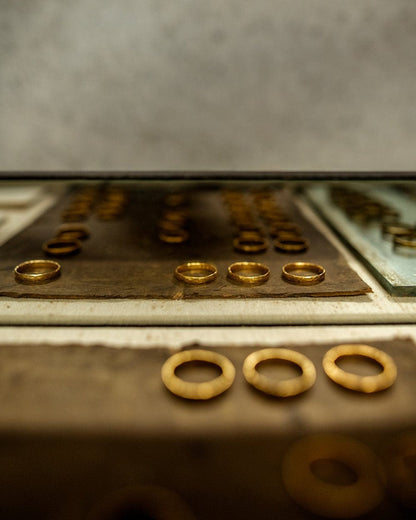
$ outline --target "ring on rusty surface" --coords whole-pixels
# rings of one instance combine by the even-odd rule
[[[270,276],[270,269],[266,265],[256,262],[238,262],[231,264],[228,268],[228,277],[234,281],[241,283],[248,284],[258,284],[266,282]]]
[[[201,262],[187,262],[176,267],[175,272],[175,277],[180,281],[189,284],[198,285],[212,282],[216,279],[218,272],[216,267],[212,264]]]
[[[364,393],[374,393],[388,388],[395,382],[397,375],[397,369],[394,360],[386,353],[372,346],[361,344],[345,344],[331,348],[325,355],[323,359],[323,367],[325,372],[330,379],[339,385],[351,390]],[[373,360],[383,368],[382,372],[376,375],[364,376],[359,375],[348,372],[339,367],[336,363],[340,357],[359,356]]]
[[[305,239],[300,236],[299,237],[293,238],[278,239],[274,240],[274,245],[275,249],[281,252],[288,253],[295,253],[302,252],[306,251],[309,247],[309,242]]]
[[[243,367],[243,373],[248,383],[257,389],[267,394],[279,397],[289,397],[297,395],[304,392],[312,387],[316,379],[316,371],[314,365],[310,359],[298,352],[289,349],[277,348],[267,348],[252,353],[245,359]],[[287,361],[299,367],[303,371],[301,375],[293,378],[281,381],[275,381],[259,373],[257,366],[261,363],[269,360],[278,360]]]
[[[163,364],[161,371],[161,377],[164,384],[169,391],[176,395],[186,399],[199,400],[207,400],[217,396],[226,391],[233,383],[235,376],[235,370],[234,366],[229,359],[215,352],[199,349],[182,351],[173,355]],[[178,367],[186,363],[195,362],[202,362],[219,367],[222,374],[207,382],[191,382],[185,381],[177,376],[175,372]]]
[[[313,285],[322,282],[325,277],[325,269],[321,266],[317,264],[308,262],[296,262],[287,264],[282,267],[282,276],[287,282],[298,285]]]
[[[31,261],[26,261],[16,266],[14,270],[16,280],[22,283],[33,284],[43,283],[54,279],[60,276],[61,270],[60,264],[51,260],[29,260]]]
[[[252,234],[248,235],[246,234],[242,234],[233,239],[233,248],[239,252],[250,253],[258,253],[266,251],[268,247],[268,242],[261,236],[257,234]]]
[[[383,499],[384,493],[383,476],[379,459],[368,446],[357,440],[343,435],[326,433],[313,435],[296,441],[289,449],[282,461],[282,479],[287,492],[294,501],[308,511],[320,516],[332,518],[353,518],[361,516],[377,507]],[[341,484],[325,480],[314,472],[315,462],[329,460],[343,464],[352,472],[352,482]]]
[[[47,255],[60,257],[63,256],[73,255],[78,253],[82,250],[82,245],[80,241],[76,239],[69,239],[58,237],[47,241],[42,245],[42,249]]]

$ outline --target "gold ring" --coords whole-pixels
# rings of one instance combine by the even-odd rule
[[[76,239],[68,239],[57,237],[59,238],[54,238],[46,242],[42,245],[42,250],[47,254],[51,256],[63,256],[72,255],[80,252],[82,246],[80,241]]]
[[[197,349],[184,351],[172,355],[163,365],[161,371],[161,377],[166,388],[174,394],[186,399],[201,400],[208,400],[226,391],[233,383],[235,376],[235,369],[232,363],[226,357],[211,351]],[[221,370],[222,374],[210,381],[200,383],[184,381],[175,374],[175,370],[181,365],[194,361],[204,362],[209,364],[218,366]]]
[[[326,434],[313,435],[299,440],[293,444],[285,455],[282,462],[282,477],[285,488],[292,499],[305,509],[319,516],[334,518],[354,518],[362,515],[374,509],[382,500],[384,496],[384,488],[379,459],[366,445],[352,438],[337,434]],[[357,478],[345,484],[340,484],[321,478],[314,470],[318,461],[329,461],[344,463]]]
[[[217,268],[213,265],[208,263],[198,262],[187,262],[176,267],[175,272],[175,277],[180,281],[189,284],[199,285],[200,284],[210,283],[216,279],[218,273]]]
[[[324,280],[325,276],[325,269],[321,266],[317,264],[306,262],[295,262],[287,264],[282,267],[282,275],[284,279],[290,283],[300,285],[314,285]]]
[[[74,224],[64,224],[58,227],[56,237],[59,238],[65,237],[63,238],[83,240],[87,239],[90,235],[90,231],[88,227],[82,224],[72,223]]]
[[[403,247],[408,248],[412,248],[412,249],[416,248],[416,233],[415,231],[412,235],[400,236],[394,236],[393,244],[395,249],[396,248]]]
[[[266,282],[270,276],[270,269],[265,265],[260,263],[254,262],[238,262],[231,264],[228,268],[228,277],[234,281],[247,284],[258,284]]]
[[[275,249],[281,252],[288,253],[292,253],[303,252],[307,250],[309,246],[309,244],[307,240],[299,236],[300,237],[288,238],[279,238],[274,241],[274,245]]]
[[[346,344],[331,348],[325,355],[323,359],[323,367],[325,372],[330,379],[341,386],[351,390],[366,393],[374,393],[385,389],[391,386],[397,378],[397,369],[393,359],[386,353],[369,345],[357,344]],[[347,356],[362,356],[376,361],[384,369],[381,373],[371,376],[362,376],[344,371],[335,363],[339,358]]]
[[[14,270],[16,280],[22,283],[31,284],[43,283],[54,279],[60,276],[61,268],[60,264],[51,260],[30,260],[17,265]]]
[[[394,237],[400,236],[400,237],[404,236],[415,235],[416,229],[410,225],[402,224],[398,222],[393,223],[384,223],[382,226],[382,235],[385,237],[393,236]]]
[[[243,367],[243,372],[247,382],[259,390],[267,394],[280,397],[288,397],[297,395],[304,392],[313,386],[316,379],[316,372],[314,364],[304,355],[292,350],[279,348],[269,348],[254,352],[245,359]],[[281,360],[290,362],[300,367],[302,374],[297,377],[277,382],[261,374],[257,370],[257,366],[262,362],[269,360]]]
[[[233,245],[234,249],[240,252],[249,253],[257,253],[262,252],[267,250],[268,244],[264,238],[257,234],[249,234],[248,237],[246,233],[245,233],[233,239]]]
[[[189,238],[189,232],[184,229],[178,227],[175,229],[169,229],[165,228],[160,230],[158,235],[160,240],[165,243],[174,244],[178,244],[186,242]]]

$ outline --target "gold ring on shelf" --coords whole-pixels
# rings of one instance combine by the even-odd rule
[[[31,284],[46,283],[44,282],[50,281],[60,276],[61,268],[60,264],[51,260],[30,260],[17,265],[14,270],[16,280],[22,283]]]
[[[80,252],[82,247],[81,242],[76,239],[69,239],[58,237],[47,241],[42,246],[42,250],[47,254],[51,256],[59,256],[57,257],[72,255]]]
[[[282,461],[282,480],[287,492],[294,501],[308,511],[320,517],[339,518],[355,518],[371,511],[380,504],[384,496],[383,476],[380,468],[381,464],[378,458],[371,449],[361,442],[353,438],[337,434],[324,433],[312,435],[297,441],[289,448]],[[321,461],[331,461],[340,463],[350,470],[351,476],[346,483],[337,483],[320,477],[319,473],[315,472],[316,464]]]
[[[277,238],[273,243],[276,250],[286,253],[297,253],[306,251],[309,247],[309,242],[305,239],[299,236],[300,237],[288,238]]]
[[[317,264],[308,262],[295,262],[287,264],[282,267],[282,277],[289,283],[300,285],[313,285],[319,283],[325,279],[325,269],[321,266]]]
[[[189,238],[189,232],[184,229],[178,227],[175,229],[159,229],[159,233],[158,235],[160,240],[165,243],[174,244],[178,244],[186,242]]]
[[[366,393],[374,393],[385,389],[391,386],[397,378],[397,369],[393,359],[386,353],[372,346],[361,344],[344,344],[332,348],[326,353],[323,359],[323,367],[325,372],[330,379],[339,385],[351,390]],[[382,372],[376,375],[364,376],[359,375],[348,372],[339,367],[336,363],[339,358],[349,356],[361,356],[375,361],[383,368]]]
[[[260,263],[254,262],[237,262],[232,264],[228,268],[228,277],[234,281],[241,283],[248,284],[258,284],[266,282],[270,276],[270,269],[265,265]]]
[[[235,369],[232,363],[226,357],[214,352],[205,350],[196,349],[183,351],[172,355],[163,365],[161,371],[161,377],[166,388],[174,394],[186,399],[199,400],[207,400],[219,395],[228,389],[233,383],[235,376]],[[188,382],[178,377],[175,372],[178,367],[189,362],[203,362],[208,364],[215,365],[221,369],[221,375],[209,381],[203,382]]]
[[[212,282],[216,279],[218,272],[216,267],[212,264],[201,262],[194,261],[196,262],[188,262],[180,265],[176,267],[175,272],[175,277],[180,281],[189,284],[198,285]]]
[[[248,253],[258,253],[266,251],[268,247],[268,243],[263,237],[256,233],[249,234],[247,232],[233,239],[233,248],[239,252]]]
[[[82,224],[74,223],[67,223],[69,224],[64,224],[60,226],[57,230],[56,235],[57,238],[63,238],[61,237],[72,239],[84,240],[88,238],[91,234],[90,229],[86,226]]]
[[[243,367],[243,372],[247,382],[259,390],[267,394],[279,397],[288,397],[297,395],[304,392],[314,385],[316,378],[316,372],[315,367],[311,360],[302,354],[293,350],[280,348],[268,348],[253,352],[245,359]],[[263,375],[257,370],[257,366],[261,363],[269,360],[284,360],[297,366],[303,371],[301,375],[290,379],[279,381],[275,381]]]

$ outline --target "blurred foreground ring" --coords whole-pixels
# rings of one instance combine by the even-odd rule
[[[14,270],[16,280],[21,283],[32,284],[41,284],[52,280],[60,276],[61,268],[60,264],[51,260],[30,260],[17,265]]]
[[[244,360],[243,370],[244,376],[247,382],[259,390],[267,394],[279,397],[288,397],[297,395],[304,392],[314,385],[316,378],[316,372],[315,367],[311,360],[302,354],[293,350],[280,348],[268,348],[253,352]],[[280,381],[273,380],[263,375],[257,370],[257,366],[261,363],[270,360],[282,360],[293,364],[301,369],[301,375],[293,378]]]
[[[295,262],[284,265],[282,269],[282,275],[284,279],[290,283],[300,285],[314,285],[324,280],[325,276],[325,269],[321,266],[317,264],[306,262]]]
[[[386,353],[369,345],[357,344],[345,344],[331,348],[325,355],[323,359],[323,367],[325,372],[330,379],[341,386],[351,390],[366,393],[374,393],[385,389],[391,386],[397,378],[397,369],[394,360]],[[383,368],[382,372],[376,375],[366,376],[362,376],[345,371],[336,364],[338,359],[347,356],[361,356],[375,361]]]
[[[57,256],[57,257],[73,255],[80,252],[82,247],[81,242],[77,239],[71,239],[62,237],[58,237],[50,240],[46,242],[42,245],[42,250],[47,254],[51,256]]]
[[[237,262],[232,264],[228,268],[228,277],[234,281],[241,283],[248,284],[258,284],[266,282],[270,276],[270,269],[265,265],[260,263],[254,262]]]
[[[213,265],[208,263],[198,262],[187,262],[176,267],[175,272],[175,277],[180,281],[188,284],[197,285],[213,282],[216,278],[218,273],[217,268]]]
[[[211,351],[195,349],[180,352],[171,356],[163,365],[161,371],[161,377],[164,384],[168,390],[174,394],[186,399],[199,400],[207,400],[219,395],[228,389],[233,383],[235,376],[235,369],[233,364],[226,357]],[[183,364],[193,362],[202,362],[220,367],[221,375],[209,381],[199,383],[184,381],[175,374],[176,369]]]

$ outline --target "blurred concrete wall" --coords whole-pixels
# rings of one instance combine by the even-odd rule
[[[0,169],[106,169],[411,169],[416,170],[416,0],[117,0],[72,0],[68,2],[49,0],[0,0]]]

